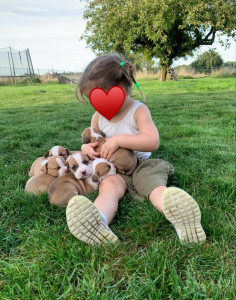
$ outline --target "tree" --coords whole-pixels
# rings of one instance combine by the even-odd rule
[[[93,0],[88,2],[87,7],[84,13],[84,18],[87,22],[85,32],[82,36],[95,53],[100,54],[115,51],[127,56],[133,53],[148,53],[150,57],[160,58],[159,65],[162,71],[161,80],[166,80],[167,69],[171,66],[173,60],[188,55],[193,55],[193,51],[202,45],[212,45],[215,39],[217,33],[229,36],[235,36],[234,27],[236,18],[234,0],[161,0]]]
[[[211,49],[212,50],[207,51],[202,54],[191,64],[194,69],[198,72],[207,74],[211,74],[212,70],[216,70],[220,68],[223,64],[223,60],[221,57],[215,50]]]

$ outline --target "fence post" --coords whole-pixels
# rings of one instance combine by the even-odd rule
[[[30,70],[31,68],[33,69],[29,71],[31,71],[31,73],[33,76],[34,77],[35,76],[34,71],[34,70],[31,58],[30,53],[28,47],[27,49],[27,57],[26,55],[28,63],[29,67],[30,65]]]
[[[12,54],[11,47],[9,47],[11,57],[13,70],[15,83],[16,85],[16,78],[15,80],[16,77],[15,68]]]
[[[14,80],[13,77],[14,79],[12,72],[12,68],[10,59],[9,52],[7,52],[9,63],[10,70],[12,79],[12,84],[14,84]]]

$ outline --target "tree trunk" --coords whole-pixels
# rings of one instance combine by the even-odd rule
[[[161,66],[160,71],[159,81],[166,81],[167,71],[168,70],[164,67],[162,67]]]

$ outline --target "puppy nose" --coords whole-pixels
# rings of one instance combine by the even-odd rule
[[[86,171],[82,171],[82,175],[86,175]]]

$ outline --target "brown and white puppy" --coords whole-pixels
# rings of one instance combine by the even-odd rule
[[[115,175],[116,171],[115,167],[111,163],[104,159],[97,159],[92,162],[92,169],[95,173],[92,173],[84,179],[79,179],[75,178],[74,174],[70,174],[57,178],[51,185],[49,189],[49,202],[58,206],[66,206],[72,197],[79,195],[83,195],[85,196],[98,189],[99,184],[104,177],[111,175]]]
[[[137,165],[137,158],[135,154],[132,150],[121,148],[119,148],[112,154],[109,160],[110,162],[114,164],[116,168],[119,173],[127,175],[131,175],[134,171]],[[89,127],[84,130],[82,134],[82,144],[98,142],[99,144],[98,146],[93,149],[97,152],[99,152],[101,148],[101,147],[106,141],[104,132],[101,131],[91,127]]]
[[[45,158],[50,157],[55,155],[60,156],[61,156],[66,160],[71,153],[70,152],[67,148],[65,148],[62,146],[55,146],[53,147],[48,151],[47,152],[44,156]]]
[[[45,157],[40,157],[36,159],[31,166],[29,173],[29,175],[30,177],[39,175],[43,174],[43,171],[41,169],[41,165],[44,160],[45,160]]]
[[[105,177],[116,174],[116,169],[114,165],[110,162],[108,160],[101,158],[97,158],[99,159],[95,159],[92,163],[92,171],[93,169],[92,176],[92,181],[100,183]]]
[[[61,176],[69,172],[68,164],[64,158],[60,156],[55,156],[57,155],[53,156],[52,156],[47,159],[44,159],[41,164],[41,171],[43,171],[43,173],[48,174],[52,176],[57,177]]]
[[[74,175],[75,174],[67,174],[65,175],[57,178],[50,186],[48,191],[49,197],[49,202],[58,206],[66,206],[72,197],[76,196],[77,195],[87,195],[92,192],[96,190],[98,187],[98,183],[94,183],[93,185],[90,184],[87,179],[76,179]]]
[[[48,191],[49,187],[51,184],[56,178],[68,173],[68,165],[62,156],[52,156],[47,159],[43,159],[45,160],[41,163],[41,168],[42,174],[31,177],[27,182],[25,188],[26,191],[37,195],[41,193],[41,192]]]
[[[41,169],[41,165],[42,163],[45,159],[46,158],[56,155],[56,156],[60,156],[64,158],[66,160],[70,154],[70,152],[68,149],[61,146],[54,146],[43,156],[36,159],[33,163],[30,169],[29,174],[30,177],[39,175],[44,173]]]
[[[68,157],[67,162],[68,163],[70,172],[73,173],[77,180],[78,179],[84,179],[88,177],[88,176],[92,174],[92,162],[86,154],[85,154],[81,151],[77,151]]]
[[[43,174],[31,177],[27,182],[25,188],[25,190],[29,193],[31,193],[37,195],[41,194],[43,192],[48,192],[48,190],[50,186],[56,178],[54,176],[46,174],[43,173]]]

